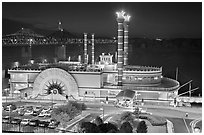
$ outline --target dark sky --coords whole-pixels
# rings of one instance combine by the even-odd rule
[[[200,2],[193,3],[191,2],[186,3],[182,2],[168,2],[162,3],[156,2],[152,3],[148,2],[142,3],[135,2],[129,3],[107,3],[95,2],[97,3],[85,2],[86,3],[78,2],[74,3],[68,2],[50,2],[40,3],[42,2],[34,3],[29,2],[27,3],[17,2],[19,3],[4,2],[2,5],[2,17],[26,23],[29,23],[33,25],[37,28],[48,29],[52,30],[57,29],[57,25],[59,20],[61,20],[63,28],[71,32],[80,33],[88,32],[89,33],[94,33],[98,35],[109,36],[113,37],[117,35],[117,27],[116,16],[115,12],[122,9],[132,16],[130,24],[130,37],[147,37],[154,38],[158,37],[163,38],[176,38],[180,37],[191,38],[198,38],[202,37],[202,3]]]

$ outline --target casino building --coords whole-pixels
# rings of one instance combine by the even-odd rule
[[[10,90],[13,96],[29,99],[42,100],[66,100],[66,98],[78,100],[86,98],[103,99],[107,98],[120,101],[127,100],[144,100],[167,101],[172,101],[174,97],[178,94],[178,90],[180,85],[178,81],[162,76],[162,67],[132,66],[128,64],[128,29],[130,16],[126,15],[123,11],[117,13],[118,32],[117,63],[113,63],[113,55],[101,53],[99,62],[95,62],[94,38],[94,34],[92,34],[91,45],[91,63],[88,62],[87,47],[87,33],[84,33],[84,42],[83,40],[84,48],[84,59],[82,63],[81,56],[76,62],[66,61],[60,61],[53,63],[38,63],[32,62],[26,65],[18,66],[8,70],[10,77]]]

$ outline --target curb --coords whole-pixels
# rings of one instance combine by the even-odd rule
[[[167,119],[166,118],[167,124],[167,133],[174,133],[174,130],[173,123]]]

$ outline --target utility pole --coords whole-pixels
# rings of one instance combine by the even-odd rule
[[[190,92],[191,88],[191,83],[189,83],[189,97],[191,97],[191,90]]]

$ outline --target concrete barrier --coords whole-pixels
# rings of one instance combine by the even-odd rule
[[[174,130],[173,123],[167,119],[166,122],[167,120],[167,133],[174,133]]]

